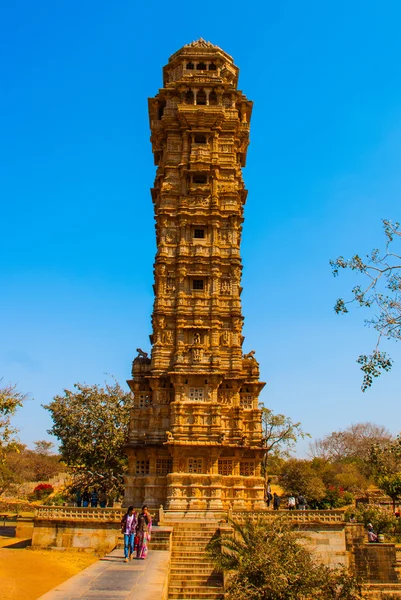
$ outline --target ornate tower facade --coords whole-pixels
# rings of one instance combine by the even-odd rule
[[[162,503],[166,509],[187,509],[264,508],[261,469],[263,446],[258,396],[265,383],[259,382],[259,366],[252,353],[242,355],[241,269],[240,245],[246,192],[241,169],[245,164],[252,104],[237,88],[238,70],[231,57],[218,47],[201,39],[187,45],[171,56],[163,71],[164,83],[158,94],[149,100],[151,139],[157,172],[152,195],[155,211],[157,250],[154,268],[155,298],[152,318],[151,359],[141,350],[133,362],[132,379],[128,382],[134,395],[127,448],[129,471],[126,479],[124,504],[157,506]]]

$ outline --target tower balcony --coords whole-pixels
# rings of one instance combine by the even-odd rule
[[[223,122],[226,117],[226,110],[223,106],[207,105],[179,104],[177,107],[177,116],[182,125],[188,128],[205,128],[203,127],[213,128],[222,126]]]

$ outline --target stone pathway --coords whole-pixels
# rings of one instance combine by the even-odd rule
[[[133,560],[128,563],[124,563],[122,549],[116,549],[105,557],[42,596],[37,600],[139,600],[163,600],[167,598],[170,551],[150,551],[146,560]]]

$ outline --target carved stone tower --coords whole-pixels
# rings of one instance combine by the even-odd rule
[[[185,509],[263,508],[263,481],[260,470],[263,447],[258,396],[265,383],[259,382],[259,366],[252,353],[242,355],[241,269],[240,242],[246,193],[241,170],[245,165],[252,105],[237,87],[239,69],[234,65],[232,58],[218,47],[199,39],[172,55],[163,70],[164,82],[156,97],[149,99],[151,139],[157,172],[152,194],[156,224],[157,250],[154,268],[155,286],[151,359],[142,350],[133,362],[132,379],[128,382],[134,394],[134,407],[131,413],[129,439],[126,449],[129,460],[129,472],[126,479],[124,504],[157,506],[162,503],[166,509]]]

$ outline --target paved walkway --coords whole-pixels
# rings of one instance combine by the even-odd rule
[[[163,600],[167,598],[170,551],[149,551],[146,560],[133,560],[128,563],[123,563],[123,549],[116,549],[105,557],[42,596],[37,600],[157,600]]]

